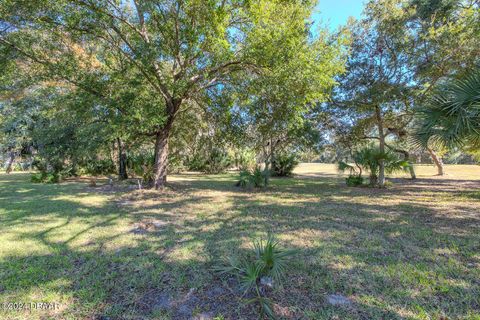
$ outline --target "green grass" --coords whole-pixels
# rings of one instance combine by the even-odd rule
[[[239,254],[250,245],[252,237],[264,236],[270,231],[275,233],[285,248],[300,249],[300,253],[290,265],[285,285],[271,293],[277,313],[287,319],[472,319],[480,319],[480,170],[479,166],[449,166],[446,177],[433,177],[434,168],[419,166],[417,182],[397,178],[390,189],[348,188],[332,166],[307,164],[300,166],[294,179],[272,179],[272,187],[265,191],[250,192],[234,187],[236,174],[214,175],[183,174],[171,177],[171,188],[162,193],[151,191],[111,192],[106,187],[92,188],[81,182],[70,182],[57,185],[31,184],[27,174],[0,174],[0,303],[17,302],[56,302],[56,310],[0,310],[0,319],[153,319],[188,319],[205,314],[217,319],[256,319],[254,306],[242,304],[233,280],[220,277],[211,270],[228,255]],[[354,301],[351,307],[330,306],[325,300],[328,294],[342,294]]]

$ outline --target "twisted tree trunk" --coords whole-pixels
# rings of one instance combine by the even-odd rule
[[[427,148],[427,150],[429,153],[433,161],[437,168],[437,175],[442,176],[444,175],[444,165],[442,160],[441,157],[439,157],[433,149],[429,148]]]
[[[405,161],[409,162],[409,172],[411,176],[411,179],[414,180],[416,179],[416,174],[412,163],[410,160],[410,154],[408,151],[400,149],[395,148],[387,145],[387,147],[388,147],[392,150],[403,155]]]

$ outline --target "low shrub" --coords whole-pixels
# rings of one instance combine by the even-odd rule
[[[294,250],[287,250],[281,249],[277,240],[270,234],[269,234],[266,240],[254,240],[252,249],[244,255],[240,257],[236,257],[230,256],[226,265],[223,265],[215,268],[219,273],[232,275],[238,278],[240,287],[244,294],[253,293],[254,298],[247,300],[247,303],[255,303],[259,305],[262,319],[265,316],[271,319],[276,319],[273,309],[273,303],[267,296],[268,292],[276,285],[280,286],[285,276],[287,263],[290,257],[298,252]]]
[[[111,159],[93,159],[88,161],[87,161],[83,167],[84,167],[85,174],[86,173],[90,175],[96,176],[103,175],[114,174],[116,171],[115,165]]]
[[[265,170],[261,170],[260,167],[256,167],[254,171],[252,172],[248,170],[242,170],[240,173],[239,180],[236,185],[243,188],[252,187],[257,188],[261,188],[266,187],[266,176],[269,175],[269,172]]]
[[[43,182],[48,184],[59,183],[62,179],[62,175],[58,173],[47,173],[45,178]]]
[[[59,173],[38,172],[31,175],[31,182],[36,183],[47,183],[49,184],[54,183],[58,183],[61,181],[62,177]]]
[[[347,186],[352,186],[350,187],[359,186],[363,185],[364,179],[363,177],[355,175],[351,175],[346,178],[346,182]]]
[[[192,171],[198,171],[203,172],[209,174],[216,174],[223,173],[231,167],[233,163],[231,157],[224,151],[220,149],[214,148],[208,154],[204,155],[200,154],[196,154],[187,164],[188,169]]]
[[[32,163],[32,167],[41,172],[46,172],[48,168],[47,168],[48,166],[46,161],[42,159],[35,159]]]
[[[52,161],[53,165],[48,162],[44,159],[37,159],[32,162],[32,166],[38,170],[38,172],[31,175],[31,181],[35,183],[59,183],[64,179],[68,177],[76,176],[77,172],[76,167],[72,164],[68,164],[66,165],[58,161]]]
[[[350,176],[355,176],[353,175],[361,176],[363,172],[369,172],[369,185],[372,187],[385,187],[378,185],[378,179],[380,172],[380,161],[383,161],[386,174],[402,171],[408,171],[411,165],[407,160],[398,159],[397,155],[391,151],[381,152],[377,146],[372,145],[367,147],[366,147],[359,150],[353,154],[353,159],[356,165],[352,165],[342,161],[338,162],[338,167],[339,171],[343,172],[347,170],[350,171]]]
[[[204,171],[206,173],[215,174],[222,173],[232,166],[232,160],[229,155],[225,152],[219,149],[213,149],[209,155],[205,164]]]
[[[60,169],[59,173],[63,178],[68,177],[78,176],[79,171],[79,167],[78,167],[73,164],[70,164],[66,166],[61,170]]]
[[[187,162],[187,166],[189,171],[198,171],[202,172],[205,170],[206,164],[206,159],[197,154]]]
[[[272,163],[272,175],[281,177],[290,176],[292,175],[295,168],[299,163],[295,155],[278,154],[275,158]]]
[[[153,152],[144,152],[136,154],[130,156],[128,160],[128,165],[129,169],[133,171],[136,175],[141,177],[143,182],[147,183],[151,183],[154,179],[154,174],[155,156]]]
[[[251,176],[251,181],[252,185],[256,188],[261,188],[265,186],[265,175],[269,173],[261,170],[260,167],[256,167]]]
[[[33,173],[31,176],[31,182],[36,183],[42,183],[45,178],[46,173],[42,172],[37,172],[39,173]]]
[[[247,150],[243,150],[237,155],[238,167],[239,170],[246,170],[250,171],[255,169],[256,163],[255,153],[252,151]]]
[[[237,182],[237,186],[244,188],[248,187],[249,184],[251,180],[251,173],[247,170],[242,170],[241,172],[240,170],[239,181]]]
[[[169,155],[167,171],[169,174],[173,174],[171,173],[177,174],[182,172],[186,170],[186,168],[183,163],[183,159],[179,156],[175,155]]]

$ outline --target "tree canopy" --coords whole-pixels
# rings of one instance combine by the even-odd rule
[[[479,67],[480,45],[480,18],[478,1],[456,0],[371,0],[366,3],[363,17],[335,31],[320,28],[313,33],[311,17],[317,1],[247,0],[171,0],[167,1],[133,0],[42,0],[24,1],[0,0],[0,62],[5,73],[1,74],[2,149],[12,157],[29,153],[45,160],[49,166],[72,167],[91,161],[112,161],[121,179],[128,177],[127,167],[135,167],[129,161],[140,160],[136,167],[152,168],[148,180],[157,190],[165,186],[167,174],[183,167],[218,172],[247,156],[265,164],[267,171],[277,153],[316,150],[327,143],[337,148],[336,154],[350,157],[360,147],[375,141],[381,153],[394,152],[408,162],[416,146],[411,140],[422,120],[422,111],[440,98],[438,93],[453,80],[467,77]],[[378,185],[384,185],[384,167],[380,156]],[[475,121],[470,113],[464,114],[463,125]],[[458,129],[453,139],[464,139]],[[426,144],[435,159],[433,146]]]
[[[203,105],[225,90],[242,86],[237,79],[249,79],[248,87],[267,82],[278,88],[276,99],[282,99],[281,92],[287,92],[297,99],[292,105],[305,107],[308,101],[323,99],[325,90],[332,85],[334,75],[340,71],[337,52],[342,43],[325,36],[313,38],[307,28],[314,5],[314,1],[168,1],[160,3],[156,1],[135,1],[131,2],[82,0],[78,1],[42,1],[2,1],[0,16],[3,31],[0,40],[4,50],[11,50],[29,65],[29,70],[41,78],[67,83],[98,98],[113,118],[118,118],[121,125],[131,124],[129,131],[155,137],[155,186],[160,189],[165,182],[168,157],[168,143],[177,114],[196,104]],[[293,71],[298,75],[291,77]]]

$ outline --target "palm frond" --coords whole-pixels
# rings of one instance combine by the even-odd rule
[[[270,319],[274,320],[277,319],[277,318],[273,310],[273,305],[271,300],[265,297],[260,297],[259,301],[261,308],[261,313],[265,316],[266,316]]]
[[[416,147],[425,147],[428,145],[435,147],[462,147],[470,145],[480,148],[480,71],[477,71],[462,79],[458,79],[441,88],[424,107],[419,110],[419,117],[420,123],[416,130],[411,140]]]
[[[242,270],[243,271],[240,275],[239,279],[240,285],[240,287],[245,295],[248,291],[256,286],[257,282],[261,275],[262,266],[257,263],[251,262],[245,262],[245,263]]]
[[[297,253],[297,250],[285,250],[280,247],[279,243],[270,232],[265,240],[263,239],[254,240],[252,253],[244,256],[243,259],[233,258],[229,258],[227,266],[216,267],[215,270],[223,274],[227,273],[235,276],[239,279],[240,288],[243,292],[243,295],[253,291],[256,297],[246,300],[246,303],[256,303],[259,305],[262,317],[267,317],[270,319],[276,319],[271,300],[265,296],[266,292],[262,288],[264,277],[269,277],[279,284],[285,275],[286,271],[286,263],[289,257]]]
[[[263,273],[272,277],[275,281],[280,282],[284,275],[287,262],[288,258],[296,254],[298,252],[295,250],[284,250],[279,248],[279,243],[271,233],[267,237],[266,241],[260,240],[254,241],[254,248],[255,254],[262,268]]]
[[[344,172],[348,170],[350,171],[350,175],[351,174],[355,172],[355,167],[343,161],[340,161],[337,166],[338,171],[343,172]]]

